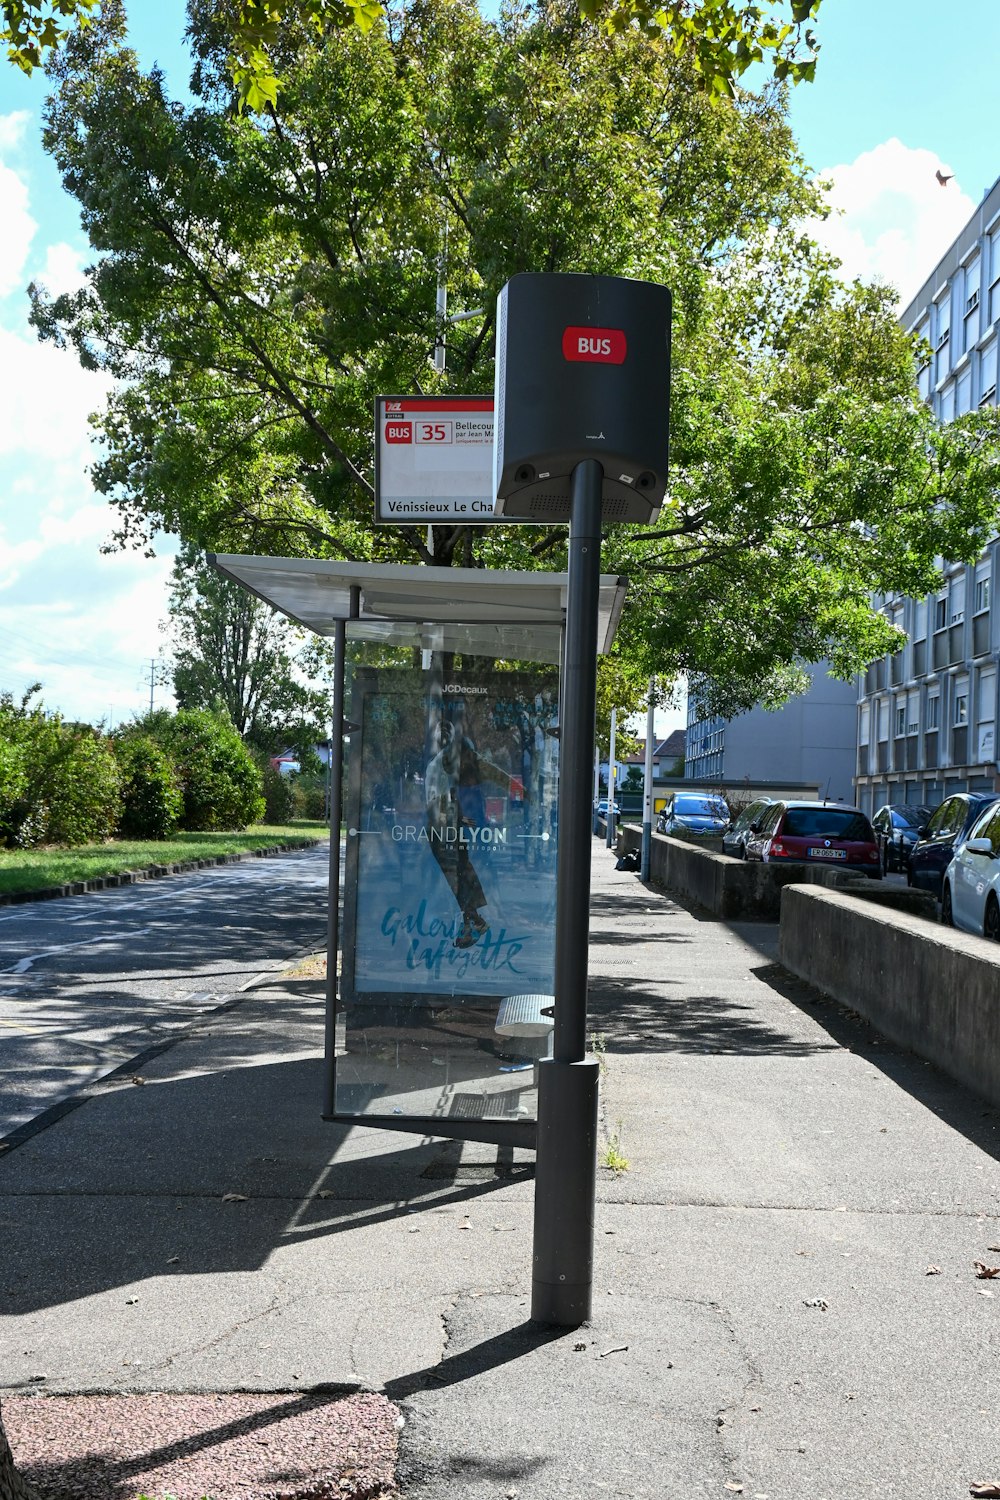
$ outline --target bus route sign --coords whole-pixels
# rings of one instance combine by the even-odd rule
[[[493,499],[493,395],[452,397],[378,396],[375,405],[375,521],[384,524],[487,524],[495,522]]]

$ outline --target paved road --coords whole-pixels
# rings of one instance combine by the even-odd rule
[[[328,845],[63,900],[0,908],[0,1139],[221,1004],[265,973],[279,969],[298,953],[320,947],[325,942]]]
[[[85,1105],[0,1161],[0,1385],[14,1440],[18,1392],[304,1390],[321,1385],[381,1389],[402,1408],[400,1481],[410,1500],[724,1500],[732,1494],[781,1500],[963,1500],[973,1479],[1000,1479],[996,1410],[1000,1284],[976,1277],[975,1262],[1000,1262],[1000,1120],[999,1113],[778,967],[772,924],[723,924],[617,871],[603,847],[595,847],[591,942],[591,1028],[602,1053],[602,1138],[617,1136],[630,1170],[598,1175],[594,1317],[590,1326],[555,1336],[529,1324],[533,1185],[526,1174],[495,1171],[497,1150],[321,1122],[322,987],[309,980],[277,976],[143,1066],[148,1086],[103,1085]],[[211,1448],[212,1430],[191,1434],[195,1452]],[[132,1500],[124,1484],[103,1490],[110,1500]]]

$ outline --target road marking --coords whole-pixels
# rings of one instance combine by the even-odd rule
[[[130,930],[124,934],[120,931],[101,937],[90,938],[79,942],[57,945],[41,952],[20,959],[13,966],[0,970],[2,974],[22,975],[28,972],[34,964],[46,958],[53,957],[75,949],[94,947],[111,942],[120,941],[123,936],[133,939],[147,935],[153,930],[148,926],[140,929]]]

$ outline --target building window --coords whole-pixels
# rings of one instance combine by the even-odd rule
[[[915,640],[925,640],[927,633],[927,622],[928,612],[926,599],[916,602],[914,614],[914,628],[913,632]]]
[[[969,412],[972,408],[972,375],[971,368],[967,366],[958,377],[956,392],[956,415],[961,416]]]
[[[997,342],[995,338],[983,351],[980,360],[980,388],[979,405],[996,404],[997,370]]]
[[[955,418],[956,389],[955,382],[951,381],[941,393],[940,402],[940,420],[944,423],[949,423]]]
[[[964,575],[959,575],[952,580],[949,596],[949,624],[961,623],[964,619],[965,601],[965,580]]]
[[[978,719],[981,723],[986,721],[993,722],[995,714],[996,675],[995,669],[989,668],[980,672],[978,686]]]
[[[940,694],[935,694],[929,697],[927,703],[927,727],[929,731],[938,730],[940,722]]]
[[[935,351],[935,380],[938,384],[947,373],[951,366],[950,353],[950,288],[940,303],[935,304],[935,335],[934,339]]]
[[[878,703],[877,714],[877,736],[879,742],[884,742],[888,740],[889,736],[889,703],[883,700]]]
[[[990,587],[991,581],[989,575],[976,578],[976,591],[975,610],[977,614],[988,610],[990,605]]]
[[[1000,228],[991,233],[988,246],[989,260],[989,306],[988,313],[990,325],[1000,319]]]
[[[945,628],[947,624],[947,600],[946,596],[941,596],[935,600],[934,613],[934,629],[937,631]]]
[[[980,286],[981,264],[978,254],[966,269],[964,314],[963,353],[974,347],[979,335],[980,319],[979,305],[980,301]]]
[[[909,736],[917,733],[919,728],[919,692],[911,691],[908,695],[906,716],[907,720],[906,731]]]
[[[963,726],[968,723],[968,692],[967,687],[955,692],[953,722],[956,727]]]
[[[897,706],[895,712],[895,736],[898,738],[905,736],[906,728],[906,706],[903,704]]]

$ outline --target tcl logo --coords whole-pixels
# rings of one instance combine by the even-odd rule
[[[386,424],[385,433],[385,441],[390,444],[410,444],[413,440],[413,422],[405,421],[403,422],[390,422]]]
[[[567,327],[563,333],[562,346],[563,357],[569,361],[599,362],[619,365],[625,361],[627,350],[627,342],[624,332],[616,329],[577,327]]]

